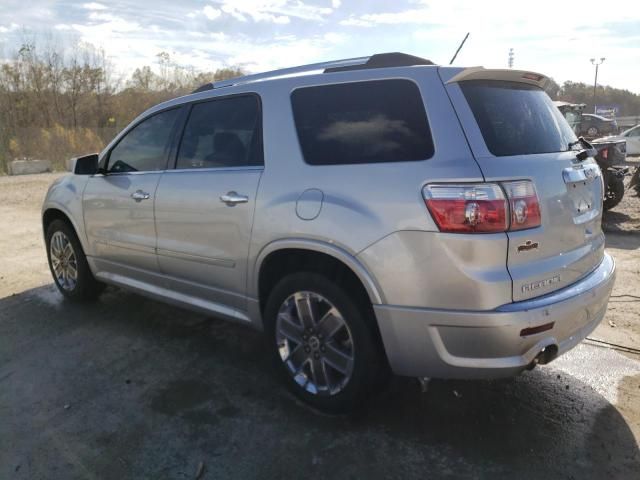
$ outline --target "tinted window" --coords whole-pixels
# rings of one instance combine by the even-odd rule
[[[293,112],[300,145],[306,162],[314,165],[375,163],[425,160],[432,156],[434,149],[420,92],[414,83],[406,80],[383,80],[303,88],[295,90],[292,95]]]
[[[176,168],[181,169],[229,167],[237,167],[263,164],[262,149],[260,138],[260,109],[258,100],[256,96],[239,96],[195,104],[192,109],[186,125],[178,155]]]
[[[111,151],[109,158],[109,172],[121,172],[150,171],[166,169],[167,151],[171,138],[171,133],[178,115],[179,109],[174,109],[156,114],[140,123],[127,133]]]
[[[473,113],[490,152],[497,156],[518,155],[567,151],[570,143],[576,140],[575,134],[559,110],[555,107],[547,94],[541,89],[537,87],[515,82],[487,81],[470,81],[459,84]]]

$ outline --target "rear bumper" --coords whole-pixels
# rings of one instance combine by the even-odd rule
[[[459,311],[403,307],[387,305],[374,305],[375,311],[388,360],[393,371],[399,375],[441,378],[491,378],[514,375],[526,368],[544,348],[561,354],[577,345],[597,326],[604,316],[615,278],[615,261],[605,252],[602,263],[589,275],[569,287],[535,299],[508,304],[491,311]],[[522,337],[521,330],[552,323],[553,327],[547,331]]]

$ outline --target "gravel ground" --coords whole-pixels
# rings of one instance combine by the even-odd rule
[[[48,174],[25,177],[0,177],[0,216],[3,228],[0,234],[0,479],[139,479],[250,478],[498,478],[637,479],[640,468],[640,356],[586,342],[551,364],[511,379],[496,381],[432,381],[426,394],[420,393],[415,379],[397,378],[362,411],[350,416],[323,416],[298,403],[277,384],[270,369],[261,335],[244,327],[186,312],[110,287],[94,305],[66,304],[50,282],[39,223],[39,208],[47,186],[58,174]],[[617,260],[619,275],[607,316],[591,337],[640,349],[638,299],[627,295],[640,295],[640,232],[607,234],[607,249]],[[614,211],[631,216],[640,212],[640,200],[631,197]]]

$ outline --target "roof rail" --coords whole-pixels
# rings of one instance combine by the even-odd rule
[[[340,66],[330,67],[325,69],[324,73],[330,73],[344,71],[367,69],[398,67],[420,65],[435,65],[432,61],[419,57],[398,52],[387,53],[375,54],[369,57],[365,63],[358,65]]]
[[[295,75],[321,70],[326,73],[365,69],[420,65],[435,65],[431,61],[423,58],[397,52],[389,53],[376,54],[369,56],[323,62],[281,69],[224,80],[205,84],[191,93],[197,93],[209,90],[238,85],[284,76]]]
[[[213,88],[219,88],[258,81],[282,76],[299,74],[309,72],[323,70],[334,67],[340,67],[361,65],[367,62],[370,57],[359,57],[347,59],[338,60],[311,64],[281,69],[255,74],[245,76],[232,79],[213,82]]]

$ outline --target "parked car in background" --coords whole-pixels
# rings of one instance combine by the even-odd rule
[[[615,119],[608,119],[599,115],[582,113],[581,120],[579,125],[577,135],[589,138],[594,138],[603,135],[618,134],[618,126]]]
[[[553,101],[554,105],[562,112],[565,118],[576,134],[578,136],[582,136],[586,138],[594,138],[600,135],[612,135],[618,133],[618,126],[616,121],[612,119],[608,119],[599,115],[584,113],[584,109],[586,108],[586,104],[576,104],[564,101]]]
[[[618,135],[614,135],[601,138],[594,141],[598,142],[615,141],[626,140],[626,153],[629,155],[640,155],[640,125],[636,125],[636,126],[624,131]]]
[[[396,53],[323,63],[209,83],[191,94],[158,105],[140,115],[100,153],[75,159],[74,174],[58,179],[50,188],[43,204],[42,219],[50,268],[57,287],[67,299],[95,299],[105,283],[265,330],[272,359],[285,384],[302,399],[323,411],[346,411],[366,400],[389,369],[399,375],[442,378],[487,378],[509,376],[548,362],[572,348],[593,331],[604,316],[615,277],[615,262],[605,251],[601,226],[603,189],[600,169],[545,93],[548,77],[534,72],[438,66],[425,59]]]

